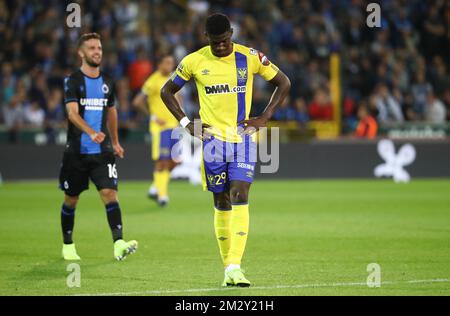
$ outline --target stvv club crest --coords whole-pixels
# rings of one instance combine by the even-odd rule
[[[241,80],[246,80],[247,78],[247,68],[239,68],[237,69],[238,79]]]

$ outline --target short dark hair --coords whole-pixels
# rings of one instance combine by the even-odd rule
[[[83,44],[85,42],[91,39],[96,39],[100,40],[101,38],[101,37],[98,33],[92,32],[94,33],[86,33],[82,35],[81,36],[78,41],[78,48],[80,48]]]
[[[216,13],[207,17],[206,22],[206,33],[210,35],[219,35],[223,34],[231,29],[230,22],[227,16],[223,14],[217,13]]]

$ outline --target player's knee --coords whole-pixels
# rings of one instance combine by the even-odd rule
[[[214,196],[214,204],[217,209],[222,210],[231,210],[231,204],[230,197],[227,191],[224,193],[215,193]]]
[[[111,189],[104,189],[100,191],[100,192],[102,199],[106,205],[107,204],[113,202],[117,202],[117,193],[115,190]]]
[[[79,196],[71,196],[65,195],[64,202],[65,205],[73,209],[76,208],[77,203],[79,198]]]
[[[155,171],[159,171],[158,172],[163,170],[163,165],[162,161],[163,162],[162,160],[159,160],[155,162]]]
[[[232,188],[231,187],[230,192],[231,203],[235,204],[236,203],[247,203],[248,201],[248,191],[242,188]]]
[[[230,210],[231,208],[231,204],[229,200],[224,200],[225,199],[221,200],[217,200],[215,204],[215,207],[219,210]]]
[[[170,168],[170,161],[168,160],[162,160],[161,163],[161,169],[164,170],[169,170]]]

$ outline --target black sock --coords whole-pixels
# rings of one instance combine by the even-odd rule
[[[113,240],[114,242],[118,240],[123,238],[122,233],[122,223],[120,206],[119,206],[118,202],[112,202],[106,205],[105,205],[107,216],[108,221],[112,234]]]
[[[72,236],[74,224],[75,211],[76,210],[71,208],[64,204],[62,205],[61,214],[61,224],[63,236],[63,240],[64,244],[71,244],[73,243]]]

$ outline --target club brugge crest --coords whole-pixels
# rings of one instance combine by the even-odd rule
[[[247,78],[247,68],[239,68],[237,69],[238,79],[241,80],[246,80]]]
[[[109,92],[109,87],[105,84],[103,84],[102,87],[102,92],[105,93],[105,94]]]

